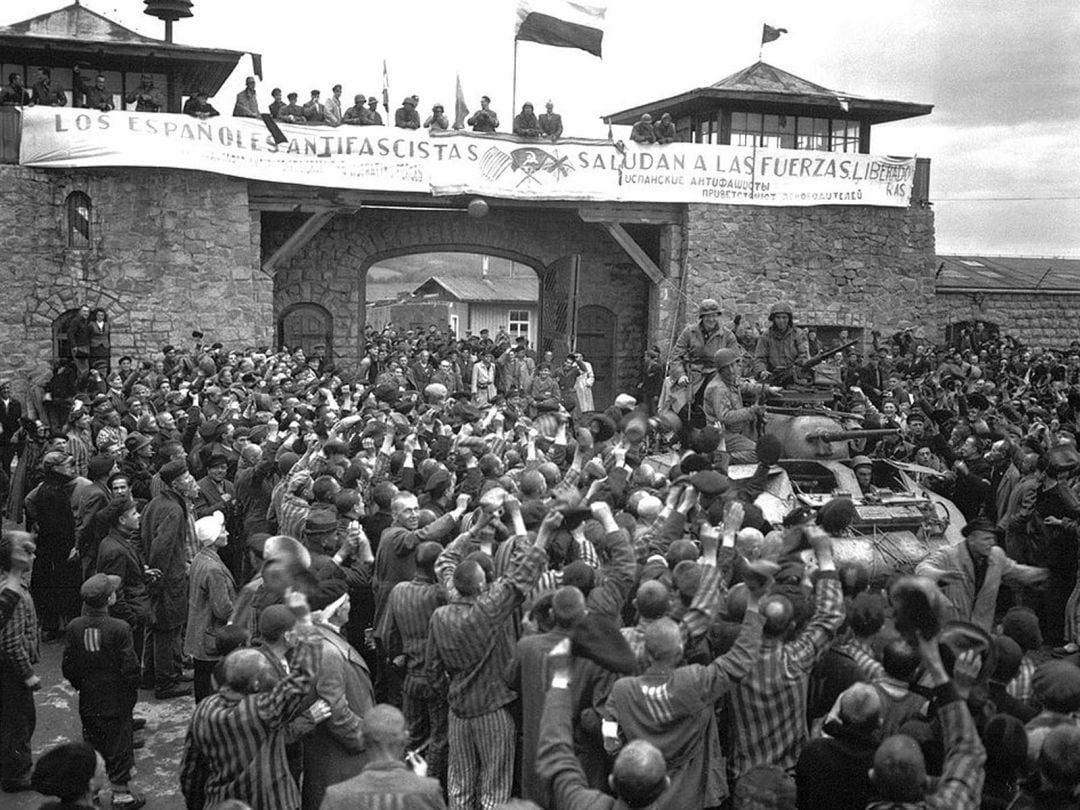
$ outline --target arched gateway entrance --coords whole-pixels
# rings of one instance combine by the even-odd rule
[[[550,203],[491,203],[490,214],[479,219],[468,214],[462,201],[434,207],[431,198],[375,205],[349,196],[349,192],[335,193],[333,204],[309,190],[282,191],[282,186],[252,188],[251,204],[260,214],[263,269],[274,276],[274,316],[303,303],[322,306],[332,318],[334,355],[345,367],[357,361],[363,350],[368,269],[384,260],[409,254],[464,252],[505,258],[535,270],[539,281],[538,351],[551,349],[558,359],[575,346],[586,354],[600,352],[604,396],[597,399],[598,407],[609,403],[616,392],[633,390],[639,379],[641,356],[653,333],[658,334],[659,267],[672,261],[665,253],[665,216],[675,229],[674,213],[651,214],[656,224],[634,224],[625,229],[618,222],[593,220],[596,215],[572,202],[560,207]],[[612,221],[623,214],[613,210]]]

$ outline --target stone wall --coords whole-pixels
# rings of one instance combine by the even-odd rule
[[[0,373],[11,376],[21,396],[30,377],[46,369],[53,356],[53,320],[82,304],[107,309],[112,331],[112,356],[147,357],[166,343],[189,347],[193,329],[201,329],[210,338],[241,347],[272,342],[272,281],[259,269],[259,221],[248,212],[247,182],[199,172],[141,169],[47,171],[0,165],[0,311],[5,314],[0,336]],[[90,249],[68,249],[67,196],[77,190],[89,195],[92,205]]]
[[[764,325],[769,307],[779,299],[792,302],[798,322],[866,328],[888,333],[911,326],[917,335],[933,336],[936,332],[934,301],[934,217],[930,209],[845,206],[772,207],[691,205],[688,212],[687,281],[680,324],[695,318],[696,304],[708,296],[719,300],[726,316],[739,313]]]
[[[362,352],[366,270],[381,260],[400,255],[429,252],[458,251],[505,257],[531,266],[543,279],[548,267],[560,257],[581,254],[580,306],[595,305],[610,308],[616,319],[615,390],[631,391],[639,382],[642,354],[648,339],[650,282],[600,225],[584,223],[573,213],[541,208],[531,212],[495,210],[480,220],[461,212],[434,212],[366,209],[354,215],[340,213],[325,226],[306,247],[276,271],[274,290],[275,315],[291,304],[307,301],[321,304],[334,315],[334,345],[339,361],[347,367],[356,362]],[[286,240],[299,223],[294,217],[265,214],[262,225],[262,250],[265,257]]]
[[[941,328],[937,338],[943,338],[948,324],[972,320],[984,321],[997,325],[1002,335],[1012,335],[1030,345],[1065,348],[1072,340],[1080,339],[1080,323],[1077,319],[1080,312],[1080,292],[1065,293],[1041,291],[1024,293],[994,292],[957,292],[939,287],[935,304],[937,311],[936,323]]]

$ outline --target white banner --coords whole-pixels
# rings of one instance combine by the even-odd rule
[[[181,115],[29,107],[23,112],[20,164],[43,168],[116,167],[159,167],[207,171],[255,180],[360,190],[416,192],[437,195],[473,194],[512,199],[698,203],[782,206],[840,205],[907,206],[910,198],[916,159],[798,150],[764,149],[680,143],[654,145],[588,140],[528,141],[507,135],[458,132],[434,133],[385,127],[279,125],[289,141],[277,145],[260,119],[220,117],[203,120]]]

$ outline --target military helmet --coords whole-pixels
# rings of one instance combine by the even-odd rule
[[[729,348],[721,348],[715,352],[713,359],[717,369],[721,369],[731,365],[739,361],[740,357],[738,352]]]
[[[770,308],[768,317],[771,322],[776,314],[787,314],[792,321],[794,320],[794,314],[792,306],[787,302],[781,301],[776,303]]]
[[[714,314],[719,315],[721,312],[721,308],[719,303],[715,299],[707,298],[702,301],[699,307],[699,318],[709,314]]]

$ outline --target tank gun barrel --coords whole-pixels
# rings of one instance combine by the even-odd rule
[[[851,439],[860,439],[879,438],[885,436],[896,435],[899,431],[894,428],[884,428],[880,429],[859,429],[836,431],[824,431],[808,434],[806,439],[822,440],[828,442],[841,441]]]
[[[853,419],[861,421],[866,418],[866,414],[862,414],[838,411],[823,407],[814,408],[802,407],[790,407],[772,406],[770,405],[766,407],[766,413],[787,416],[799,416],[818,415],[836,419]]]

